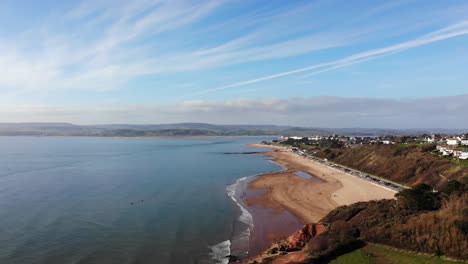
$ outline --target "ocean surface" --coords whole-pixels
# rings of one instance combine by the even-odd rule
[[[244,177],[281,169],[262,155],[224,154],[260,150],[245,146],[246,143],[262,141],[266,138],[156,139],[92,138],[55,137],[0,137],[0,263],[16,264],[123,263],[227,263],[225,256],[229,254],[244,255],[248,249],[248,239],[252,226],[252,215],[237,204]]]

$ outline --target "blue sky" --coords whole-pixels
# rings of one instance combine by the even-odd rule
[[[87,124],[98,123],[152,123],[193,122],[277,124],[337,127],[468,127],[466,101],[468,90],[468,1],[420,1],[416,0],[394,1],[347,1],[343,0],[293,1],[200,1],[121,0],[47,1],[3,0],[0,4],[0,122],[57,121]],[[368,100],[389,102],[393,105],[414,105],[415,116],[401,115],[391,109],[376,111]],[[437,111],[441,116],[426,118],[426,113],[434,111],[424,103],[436,97],[448,105]],[[327,101],[330,97],[342,102],[333,109],[312,107],[313,102]],[[303,101],[302,111],[296,109],[296,101]],[[358,103],[368,102],[365,110]]]

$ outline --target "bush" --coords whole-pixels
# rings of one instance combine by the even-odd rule
[[[360,233],[358,229],[354,226],[345,221],[339,220],[332,223],[327,231],[311,239],[306,245],[304,250],[309,256],[317,258],[333,255],[339,252],[353,247],[353,246],[358,240]]]
[[[274,254],[278,253],[278,249],[279,248],[275,247],[271,249],[267,252],[270,254]]]
[[[279,250],[279,251],[283,252],[286,251],[286,247],[284,245],[280,245]]]
[[[455,224],[465,235],[468,235],[468,221],[464,220],[458,220],[460,221],[456,221]]]
[[[456,180],[450,180],[444,184],[441,188],[440,190],[441,192],[446,194],[449,195],[453,193],[461,193],[464,191],[465,187],[466,186],[462,183]]]
[[[433,188],[426,184],[417,184],[414,188],[410,189],[405,189],[396,194],[397,199],[401,202],[403,206],[409,209],[418,210],[436,210],[440,208],[441,204],[441,200],[440,196],[437,192],[433,192]]]
[[[436,148],[437,144],[428,144],[430,145],[426,145],[421,148],[422,152],[431,152],[435,150],[436,150]]]

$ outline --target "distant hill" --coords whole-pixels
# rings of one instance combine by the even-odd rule
[[[392,135],[411,135],[436,132],[442,132],[449,133],[449,129],[405,130],[376,129],[362,128],[317,128],[288,126],[266,125],[221,125],[202,123],[185,123],[163,124],[111,124],[89,125],[77,125],[69,123],[0,123],[0,135],[7,136],[29,135],[36,136],[97,136],[108,137],[112,136],[133,137],[174,136],[261,136],[266,135],[305,136],[338,134],[352,136],[369,136]],[[454,133],[460,131],[454,129]]]
[[[128,137],[176,136],[253,136],[282,135],[299,136],[322,135],[331,134],[328,132],[320,129],[310,128],[303,128],[286,126],[264,125],[218,125],[202,123],[153,124],[146,125],[118,124],[88,125],[84,126],[67,123],[0,123],[0,135],[7,136],[29,135],[36,136],[94,136],[111,137],[115,136]]]

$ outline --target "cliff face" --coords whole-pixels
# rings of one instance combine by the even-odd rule
[[[419,183],[425,183],[436,187],[440,186],[450,179],[456,179],[464,182],[468,182],[468,167],[457,166],[451,163],[448,159],[434,155],[432,151],[434,151],[435,145],[420,146],[414,145],[364,145],[349,148],[329,149],[320,151],[317,156],[328,159],[334,162],[362,171],[389,179],[396,182],[413,186]]]
[[[247,262],[250,263],[270,263],[277,264],[300,263],[307,259],[308,255],[301,251],[310,240],[326,232],[327,228],[325,225],[312,223],[305,225],[300,229],[296,232],[285,239],[279,241],[275,241],[267,250]]]
[[[356,248],[357,246],[361,246],[361,241],[358,240],[359,234],[359,230],[354,226],[342,220],[334,222],[328,226],[321,224],[307,224],[295,233],[284,240],[275,242],[267,251],[250,263],[271,263],[276,264],[299,263],[323,263],[328,258]]]
[[[306,224],[298,231],[292,235],[287,238],[286,241],[287,248],[292,249],[296,249],[298,250],[303,248],[310,239],[321,234],[326,231],[326,227],[322,224]]]

